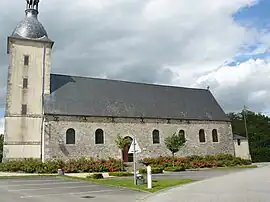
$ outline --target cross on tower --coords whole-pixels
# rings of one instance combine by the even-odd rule
[[[26,0],[27,4],[27,9],[34,9],[38,10],[38,8],[39,0]]]

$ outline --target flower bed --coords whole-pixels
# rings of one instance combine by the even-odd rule
[[[57,173],[58,169],[63,168],[66,173],[92,172],[111,172],[120,171],[121,165],[120,160],[113,159],[103,160],[96,160],[92,158],[80,158],[78,159],[74,159],[66,161],[58,160],[53,160],[47,161],[43,163],[40,159],[26,159],[18,161],[8,161],[0,164],[0,171],[5,172],[15,172],[38,173]]]
[[[252,163],[250,160],[242,159],[238,157],[234,157],[233,155],[223,154],[218,154],[216,155],[198,156],[176,157],[174,159],[174,166],[177,167],[182,167],[186,169],[203,168],[228,167],[238,166],[245,165],[251,165]],[[159,157],[157,158],[146,158],[141,161],[144,162],[142,163],[151,165],[153,167],[160,167],[164,169],[168,167],[173,167],[173,158],[171,157]]]

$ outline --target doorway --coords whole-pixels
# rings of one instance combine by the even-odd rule
[[[123,154],[123,161],[126,162],[133,162],[133,153],[129,154],[128,152],[130,147],[133,140],[130,136],[127,136],[123,139],[128,139],[130,140],[130,144],[129,144],[124,147]]]

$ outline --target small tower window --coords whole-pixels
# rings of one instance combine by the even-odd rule
[[[24,65],[27,66],[29,65],[29,57],[30,56],[26,55],[24,57]]]
[[[24,104],[23,103],[21,111],[22,115],[26,115],[27,113],[27,106],[28,105]]]
[[[75,144],[75,130],[72,128],[71,128],[67,130],[66,133],[66,144]]]
[[[104,133],[102,129],[97,129],[95,133],[95,144],[104,144]]]
[[[241,140],[239,139],[237,139],[237,142],[238,146],[241,145]]]
[[[158,130],[154,130],[152,134],[153,142],[153,144],[160,144],[160,140],[159,131]]]
[[[23,87],[25,90],[28,86],[28,80],[29,79],[25,78],[23,80]]]
[[[217,131],[218,130],[214,129],[212,131],[212,138],[213,142],[218,142],[218,136]]]
[[[199,134],[199,141],[202,142],[206,142],[205,133],[206,132],[202,129],[200,129]]]

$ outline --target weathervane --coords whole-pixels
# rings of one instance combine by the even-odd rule
[[[27,4],[27,9],[34,9],[38,10],[38,8],[39,0],[26,0]]]

